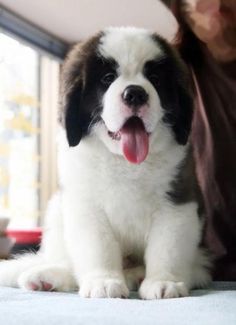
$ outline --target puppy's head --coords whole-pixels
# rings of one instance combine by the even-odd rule
[[[149,143],[157,132],[165,129],[179,145],[185,145],[190,131],[192,114],[192,100],[188,90],[189,86],[185,68],[173,49],[160,37],[145,30],[133,28],[109,28],[81,45],[77,45],[70,53],[64,65],[62,76],[62,121],[66,130],[67,138],[70,146],[77,146],[81,139],[88,136],[92,133],[99,137],[111,152],[122,155],[132,163],[141,163],[149,153]]]

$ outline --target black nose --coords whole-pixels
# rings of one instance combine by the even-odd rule
[[[125,104],[132,108],[138,108],[143,105],[147,103],[148,99],[148,95],[144,89],[140,86],[136,85],[129,85],[129,86],[125,88],[124,92],[122,94],[122,98]]]

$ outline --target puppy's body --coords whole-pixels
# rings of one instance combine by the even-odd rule
[[[189,172],[194,178],[194,168],[189,158],[190,150],[187,140],[191,124],[192,104],[187,88],[185,73],[179,60],[163,40],[146,31],[129,28],[113,28],[95,37],[79,49],[75,48],[64,67],[63,95],[62,99],[63,113],[62,120],[65,130],[61,130],[59,137],[59,175],[61,190],[52,203],[48,213],[48,229],[45,233],[39,254],[16,261],[0,264],[0,284],[17,285],[30,289],[43,289],[70,290],[78,286],[80,294],[85,297],[125,297],[129,294],[122,267],[124,258],[131,257],[138,264],[145,264],[145,277],[140,288],[141,298],[148,299],[184,296],[191,287],[206,284],[209,279],[207,268],[208,262],[203,250],[199,248],[201,237],[202,222],[196,184],[186,176]],[[18,277],[17,264],[23,271]],[[3,273],[12,264],[11,272]],[[28,269],[30,263],[35,264]]]

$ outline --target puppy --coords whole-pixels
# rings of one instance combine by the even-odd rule
[[[143,277],[139,290],[142,299],[154,299],[186,296],[190,288],[207,284],[210,279],[208,270],[209,262],[204,250],[200,247],[201,241],[204,210],[194,174],[194,168],[188,138],[191,126],[192,114],[192,99],[189,87],[189,81],[184,65],[173,49],[160,37],[145,30],[133,28],[109,28],[93,37],[83,44],[75,46],[65,62],[62,75],[61,120],[62,126],[58,142],[58,166],[61,189],[49,206],[41,249],[37,255],[27,255],[19,259],[0,264],[0,284],[15,286],[35,290],[56,290],[69,291],[78,287],[80,296],[85,297],[127,297],[129,293],[128,285]],[[145,271],[139,267],[132,270],[123,270],[123,259],[134,261],[135,265],[145,265]]]

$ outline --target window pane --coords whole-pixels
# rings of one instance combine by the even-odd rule
[[[12,227],[31,227],[37,225],[39,205],[39,163],[40,161],[38,152],[39,134],[39,71],[40,57],[38,52],[15,39],[0,32],[0,74],[1,78],[0,83],[0,215],[5,215],[10,217]]]

